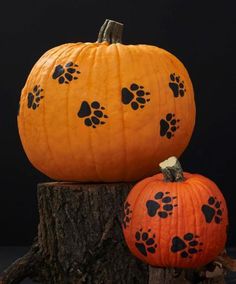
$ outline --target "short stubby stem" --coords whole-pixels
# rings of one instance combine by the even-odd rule
[[[115,21],[106,19],[99,32],[99,33],[97,41],[98,42],[100,43],[105,41],[111,44],[112,43],[120,43],[122,42],[123,24]]]
[[[185,180],[183,173],[183,171],[180,163],[177,158],[173,156],[168,159],[164,161],[159,164],[162,174],[163,172],[164,180],[167,182],[181,182]]]

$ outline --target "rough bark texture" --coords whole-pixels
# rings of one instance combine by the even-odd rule
[[[40,283],[51,284],[77,284],[84,283],[127,284],[138,283],[142,284],[197,283],[224,283],[222,274],[219,281],[215,278],[211,280],[201,280],[199,271],[183,270],[149,267],[141,262],[131,255],[124,241],[121,226],[123,219],[123,203],[133,184],[124,183],[96,184],[58,183],[44,183],[38,185],[38,202],[40,221],[38,228],[38,236],[27,254],[13,263],[3,274],[0,284],[11,284],[20,283],[24,278],[28,277]],[[207,271],[201,270],[204,279]]]
[[[17,261],[5,271],[2,281],[7,284],[14,283],[18,283],[27,276],[41,283],[60,284],[73,283],[147,283],[148,279],[148,270],[146,265],[134,258],[128,250],[124,241],[121,227],[123,208],[123,203],[129,191],[133,185],[125,183],[103,184],[44,183],[38,185],[38,202],[40,221],[38,228],[38,239],[29,253]]]

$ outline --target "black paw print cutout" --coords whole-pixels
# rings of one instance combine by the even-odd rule
[[[130,207],[131,205],[126,201],[124,205],[124,212],[123,225],[125,229],[127,228],[131,220],[131,217],[132,211]]]
[[[160,136],[165,136],[169,139],[170,139],[174,136],[174,132],[179,128],[179,125],[178,124],[180,120],[175,118],[175,114],[171,113],[168,113],[165,118],[160,120]]]
[[[216,199],[216,197],[212,197],[211,195],[208,200],[208,204],[204,204],[201,209],[204,215],[205,219],[207,223],[211,223],[213,221],[218,224],[220,224],[222,220],[222,216],[223,212],[221,208],[221,202]]]
[[[198,240],[199,236],[195,235],[192,233],[187,233],[182,237],[184,238],[181,238],[177,236],[173,237],[172,242],[171,250],[173,253],[177,253],[180,252],[180,256],[183,258],[192,258],[192,255],[202,251],[203,250],[199,248],[204,244]]]
[[[126,105],[130,104],[132,109],[135,110],[141,108],[141,109],[145,107],[146,103],[150,101],[150,98],[146,97],[150,95],[150,93],[145,91],[143,86],[140,86],[135,83],[134,83],[130,85],[130,89],[126,88],[127,87],[122,88],[121,92],[122,98],[122,103]]]
[[[102,106],[101,106],[99,102],[95,101],[93,101],[90,105],[87,101],[83,101],[77,114],[79,118],[85,118],[84,123],[87,126],[91,126],[94,128],[96,128],[98,124],[99,125],[105,124],[104,118],[107,119],[108,117],[107,115],[102,112],[106,109]]]
[[[136,232],[135,237],[136,240],[135,245],[138,250],[142,255],[147,256],[149,252],[150,253],[153,254],[156,252],[157,245],[155,242],[155,234],[152,234],[150,229],[146,232],[141,229],[140,230]]]
[[[150,217],[158,216],[161,218],[166,218],[171,215],[172,215],[174,207],[178,206],[176,205],[178,204],[173,204],[173,200],[174,202],[177,197],[175,196],[173,197],[169,196],[170,192],[157,192],[154,197],[155,200],[149,200],[146,202],[147,212]]]
[[[186,91],[184,84],[184,81],[181,81],[180,76],[178,76],[174,73],[173,72],[170,76],[170,81],[169,86],[171,89],[173,93],[174,97],[180,97],[178,96],[183,97],[185,95]]]
[[[35,85],[32,92],[29,92],[27,96],[28,104],[27,103],[28,107],[29,108],[33,108],[31,109],[35,110],[39,107],[41,99],[45,98],[43,97],[45,96],[41,96],[41,92],[44,90],[41,88],[40,89],[40,85]]]
[[[53,79],[58,79],[59,84],[64,84],[62,83],[68,84],[70,81],[78,79],[77,74],[80,74],[80,71],[77,70],[78,65],[73,63],[74,62],[68,62],[64,67],[61,65],[57,65],[55,68],[54,72],[52,76]]]

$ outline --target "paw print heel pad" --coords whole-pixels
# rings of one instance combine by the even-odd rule
[[[147,256],[149,252],[150,253],[154,254],[156,251],[157,245],[155,242],[155,234],[151,234],[151,229],[150,229],[146,232],[141,229],[140,230],[136,232],[135,237],[136,240],[135,245],[138,250],[142,255]]]
[[[139,86],[139,85],[135,83],[131,83],[130,88],[123,87],[121,91],[121,100],[123,104],[127,105],[131,104],[130,105],[133,110],[138,110],[140,107],[141,109],[145,107],[146,103],[150,101],[150,98],[146,97],[150,95],[150,93],[145,91],[143,86]]]
[[[180,120],[175,118],[175,114],[171,113],[168,113],[165,118],[160,120],[160,136],[162,137],[166,136],[169,140],[170,139],[174,136],[174,134],[177,130],[179,128],[179,124]]]
[[[45,96],[41,96],[41,92],[44,90],[41,88],[40,89],[40,85],[35,85],[32,91],[28,93],[27,100],[28,100],[27,105],[30,110],[31,107],[34,111],[35,110],[39,107],[40,103],[40,102],[44,97]]]
[[[154,197],[154,200],[148,200],[146,203],[147,212],[150,217],[158,216],[161,218],[166,218],[172,215],[172,210],[173,212],[174,207],[177,207],[177,204],[173,204],[175,200],[178,197],[174,196],[169,196],[170,192],[163,192],[159,191],[161,192],[157,192]]]
[[[192,233],[186,233],[182,238],[178,236],[173,237],[172,240],[171,252],[176,253],[180,252],[180,256],[183,258],[192,258],[192,255],[202,251],[203,250],[198,248],[203,245],[203,243],[198,241],[199,236],[195,235]]]
[[[83,101],[77,114],[79,118],[84,118],[84,124],[89,127],[91,126],[94,128],[95,128],[100,124],[105,124],[105,121],[100,119],[104,118],[107,119],[108,117],[107,115],[102,112],[106,109],[102,106],[100,106],[100,103],[96,101],[93,101],[90,105],[88,101]]]
[[[173,93],[174,97],[176,97],[176,98],[180,96],[181,97],[183,97],[185,95],[186,91],[184,84],[184,81],[181,81],[180,76],[179,76],[174,73],[173,72],[170,76],[170,81],[169,86]]]
[[[78,78],[79,77],[73,75],[77,74],[77,75],[81,73],[79,70],[77,70],[78,65],[73,63],[74,62],[68,62],[64,67],[60,64],[55,67],[52,77],[54,80],[58,79],[58,83],[61,84],[66,83],[64,84],[68,84],[73,80],[77,80]]]
[[[220,224],[222,220],[222,216],[223,212],[221,208],[221,202],[216,199],[217,198],[212,196],[210,197],[209,198],[207,204],[204,204],[201,209],[207,223],[210,223],[214,221],[216,224]]]

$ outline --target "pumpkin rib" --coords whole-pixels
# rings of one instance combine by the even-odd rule
[[[39,68],[36,66],[41,62],[41,58],[37,61],[31,72],[32,74],[30,75],[29,76],[26,83],[26,89],[28,88],[29,84],[30,84],[35,85],[35,78],[37,78],[37,75],[39,75],[39,70],[43,70],[42,69],[45,65],[47,62],[48,58],[52,56],[53,55],[57,54],[58,51],[60,51],[59,55],[60,53],[61,55],[68,46],[68,44],[66,44],[65,49],[61,50],[60,46],[54,49],[53,48],[53,53],[48,52],[48,56],[45,56],[45,60],[43,64],[39,66],[41,67]],[[22,107],[23,121],[23,133],[25,133],[25,122],[27,121],[25,118],[25,113],[27,109],[23,103]],[[35,72],[36,67],[39,69],[37,73],[36,71],[36,75],[34,78],[33,84],[32,84],[31,79],[31,75]],[[24,103],[26,100],[26,95],[22,97],[24,99]],[[42,111],[44,111],[44,105],[42,108]],[[27,155],[28,157],[28,151],[25,151]],[[27,136],[23,134],[24,138],[25,137]],[[23,145],[24,148],[24,143],[22,143]],[[31,159],[27,158],[31,161]],[[35,163],[30,162],[33,164]],[[40,166],[39,169],[41,170]],[[49,154],[50,156],[50,151]]]
[[[201,213],[201,205],[203,204],[202,195],[200,194],[201,190],[201,188],[199,184],[195,189],[195,184],[194,182],[191,186],[194,194],[195,194],[195,197],[196,195],[198,200],[199,216]],[[202,236],[204,240],[206,240],[209,238],[207,237],[209,234],[209,230],[210,228],[206,226],[205,225],[204,234],[203,236]],[[207,244],[204,249],[203,247],[202,261],[204,261],[203,256],[204,256],[203,253],[204,255],[204,250],[207,251],[208,249],[209,242],[207,242]],[[201,227],[201,224],[200,219],[201,221],[200,217],[198,223],[199,227]],[[198,188],[198,192],[197,190]],[[204,243],[203,245],[205,245]],[[200,259],[199,260],[200,262]]]
[[[133,52],[132,48],[136,48],[135,47],[134,45],[130,45],[129,48],[125,48],[126,54],[126,56],[129,56],[129,58],[132,63],[132,69],[135,71],[136,68],[137,70],[137,63],[134,59]],[[130,162],[129,147],[130,149],[129,143],[129,139],[126,139],[126,142],[127,140],[126,147],[129,149],[126,152],[126,160],[128,168],[130,167]],[[132,71],[132,75],[134,74],[136,75],[134,71],[133,73]],[[127,175],[126,174],[125,179],[127,179]],[[125,112],[124,114],[123,112],[123,118],[124,116]],[[136,77],[135,80],[136,82]],[[125,119],[124,122],[125,124]]]
[[[215,188],[213,192],[213,188],[209,187],[209,183],[207,186],[206,183],[207,181],[207,184],[209,180],[199,175],[194,181],[194,184],[198,186],[200,191],[202,187],[208,194],[210,196],[215,196],[215,189],[217,189],[217,194],[219,194],[220,193],[217,186]],[[207,242],[207,246],[206,244],[205,249],[207,251],[212,251],[212,242]],[[219,226],[215,226],[215,228],[214,232],[211,233],[216,236],[217,236],[221,229]],[[206,237],[209,233],[209,226],[206,226],[206,229],[203,231],[205,232],[204,239],[207,239],[207,237]],[[202,204],[204,204],[206,201],[207,200],[203,200]],[[201,206],[199,206],[200,208],[201,211]],[[210,250],[209,248],[210,246]],[[227,219],[227,216],[226,217]],[[218,241],[218,238],[217,239]]]
[[[179,207],[175,208],[175,212],[173,213],[169,227],[169,236],[164,244],[164,245],[169,247],[168,252],[169,250],[169,255],[165,256],[166,261],[164,262],[162,261],[161,263],[163,267],[167,266],[168,268],[168,264],[172,262],[172,259],[174,259],[174,263],[178,262],[177,261],[177,257],[179,257],[175,254],[172,254],[170,248],[172,241],[172,230],[170,230],[174,227],[175,229],[177,226],[177,233],[179,230],[179,224],[178,222],[176,226],[176,221],[179,217]],[[171,182],[167,183],[171,186],[168,190],[172,195],[178,196],[178,206],[179,206],[179,195],[177,195],[179,190],[177,187],[175,188],[174,189]],[[163,182],[164,180],[164,175],[163,177]],[[173,193],[175,192],[176,194]],[[173,218],[174,217],[176,218]]]
[[[167,53],[163,52],[162,53],[161,60],[165,62],[165,64],[169,64],[165,66],[169,66],[167,67],[171,66],[172,67],[173,71],[178,73],[179,75],[179,68],[177,68],[178,59],[176,57],[173,61],[167,56],[164,55]],[[174,113],[178,113],[177,108],[177,102],[176,98],[172,96],[172,100],[174,108]],[[170,72],[166,71],[168,70],[172,68],[170,68],[165,67],[166,73],[167,78],[168,76],[168,81],[169,81]],[[183,117],[179,117],[179,119],[183,121]],[[179,156],[183,153],[178,153],[178,157]],[[167,85],[169,83],[167,82],[166,82]],[[170,89],[169,92],[170,94]],[[190,111],[185,111],[188,112]],[[187,121],[189,121],[188,119]],[[181,128],[183,128],[182,126]],[[185,126],[186,128],[186,125]]]
[[[159,85],[164,84],[167,88],[169,80],[168,81],[170,71],[169,70],[168,61],[164,60],[163,55],[163,49],[157,47],[153,47],[152,50],[153,55],[154,53],[154,61],[155,59],[157,51],[158,53],[158,65],[157,69],[159,73],[158,80],[159,87],[159,91],[160,95],[159,94],[160,104],[159,103],[163,110],[163,106],[165,110],[165,113],[163,112],[160,111],[160,113],[159,117],[162,118],[166,115],[166,113],[174,113],[175,114],[179,112],[176,109],[176,100],[173,96],[169,96],[169,93],[163,88]],[[159,139],[159,141],[158,148],[162,148],[163,149],[162,160],[166,159],[167,157],[171,155],[175,152],[175,156],[180,156],[179,149],[177,154],[176,155],[176,151],[173,146],[173,144],[171,148],[167,145],[172,142],[171,141],[167,141],[164,139]],[[166,107],[165,106],[169,106],[171,103],[171,107],[168,107],[168,109],[165,109]],[[160,133],[160,126],[158,126],[158,129]],[[160,135],[159,132],[158,135]]]
[[[173,72],[177,72],[182,77],[184,77],[184,81],[189,75],[185,67],[176,56],[171,56],[171,54],[167,51],[163,50],[161,58],[164,62],[168,62],[168,65],[172,67],[173,71]],[[179,104],[181,111],[184,115],[184,116],[188,115],[187,116],[185,119],[187,122],[191,121],[189,118],[190,112],[190,107],[191,109],[193,108],[192,104],[191,103],[191,108],[189,104],[190,94],[190,93],[194,93],[190,90],[188,92],[188,86],[187,89],[188,93],[185,96],[185,98],[188,97],[187,99],[188,103],[188,110],[186,111],[182,111],[182,108],[180,103],[178,100],[178,98],[173,97],[172,99],[174,104],[175,112],[176,114],[177,110],[177,103]],[[185,132],[193,132],[193,131],[194,130],[189,127],[193,124],[189,123],[185,123],[185,127],[182,126],[179,130],[182,131],[182,129],[185,129]],[[179,156],[183,153],[181,152],[180,151]],[[189,142],[190,141],[186,141],[187,145]],[[183,117],[181,117],[178,119],[183,119]],[[167,75],[170,76],[170,74]]]
[[[104,47],[108,53],[108,58],[112,57],[115,62],[116,59],[116,67],[119,63],[118,62],[117,51],[114,52],[116,52],[116,56],[112,56],[111,48],[116,46],[116,44],[112,45],[109,45]],[[105,83],[106,81],[105,88],[105,98],[107,108],[109,106],[109,102],[108,91],[107,84],[109,81],[108,71],[106,67],[106,76],[104,80]],[[109,144],[109,153],[112,153],[112,143],[113,143],[111,139],[112,135],[112,128],[110,123],[108,123],[107,128],[108,126],[109,136],[108,134]],[[110,66],[110,62],[108,62],[107,57],[106,57],[104,61],[105,63],[105,67]],[[113,160],[112,161],[112,165],[114,166],[115,164],[113,155],[109,155],[109,159]],[[119,167],[122,168],[122,175],[124,178],[124,171],[125,167]],[[120,75],[117,76],[119,76],[117,81],[119,82]],[[119,70],[117,68],[117,75],[119,72]],[[119,172],[121,171],[119,168]]]
[[[63,171],[60,166],[59,167],[54,156],[54,151],[53,151],[48,138],[49,134],[48,136],[47,124],[45,123],[46,121],[46,104],[43,104],[43,109],[42,107],[43,115],[43,123],[45,135],[46,142],[48,149],[50,155],[52,160],[53,160],[56,167],[58,171],[63,173]],[[60,56],[61,56],[65,53],[66,53],[73,48],[74,48],[74,45],[70,46],[66,49],[56,58],[54,62],[51,66],[49,73],[51,74],[51,73],[55,66],[55,63]],[[48,78],[47,78],[45,86],[46,84],[47,86],[50,77]],[[63,164],[62,166],[64,166]]]
[[[176,219],[177,220],[181,219],[180,218],[179,215],[180,217],[180,204],[182,203],[182,199],[180,197],[179,189],[177,186],[175,189],[176,191],[176,195],[174,195],[178,197],[177,205],[178,204],[176,212],[175,220],[173,220],[174,226],[176,226]],[[174,263],[176,264],[178,261],[179,256],[176,254],[174,254]],[[176,234],[174,234],[170,236],[170,238],[169,247],[172,243],[172,236]],[[177,235],[179,235],[179,221],[177,224],[178,224],[177,231]],[[170,252],[170,249],[169,250]],[[172,256],[172,253],[171,254]],[[171,258],[170,259],[171,261]]]
[[[76,163],[74,164],[78,164],[78,161],[76,156],[73,150],[72,146],[71,131],[71,127],[68,127],[73,124],[73,123],[68,120],[70,120],[69,111],[69,94],[73,92],[70,91],[70,87],[71,86],[67,85],[66,92],[65,91],[66,101],[66,108],[67,112],[66,117],[66,122],[67,126],[66,129],[67,133],[68,145],[70,149],[71,155],[72,160]],[[72,61],[73,62],[78,62],[78,58],[80,57],[81,53],[89,47],[89,45],[83,45],[79,50],[75,50],[75,55]],[[79,48],[82,44],[81,44],[77,47]],[[74,173],[73,174],[74,176]]]
[[[134,210],[136,209],[136,205],[138,201],[139,202],[140,197],[146,189],[150,184],[149,185],[149,181],[147,181],[143,188],[140,191],[133,204],[133,215],[135,215]],[[129,240],[133,240],[135,233],[135,232],[137,228],[134,229],[134,224],[135,223],[131,222],[130,234],[129,235]],[[144,260],[143,258],[140,259]]]
[[[197,179],[195,181],[195,177],[194,175],[192,179],[191,180],[191,184],[189,181],[188,184],[190,187],[190,191],[191,189],[194,194],[195,191],[195,187],[193,186],[197,186],[199,191],[201,192],[202,189],[201,189],[203,185]],[[204,234],[203,239],[206,240],[207,240],[208,232],[209,231],[207,226],[205,226]],[[205,242],[204,245],[204,250],[202,251],[208,251],[209,243],[210,242]],[[207,187],[204,187],[204,188],[209,194],[209,191]],[[201,210],[201,206],[199,206],[199,210]],[[201,203],[201,200],[200,201]]]
[[[89,133],[89,141],[91,152],[91,156],[93,163],[93,167],[95,171],[96,178],[94,179],[98,180],[102,181],[102,180],[99,173],[97,164],[96,153],[93,141],[94,141],[94,134],[91,130]],[[92,75],[93,73],[93,67],[95,63],[97,51],[97,48],[91,48],[91,49],[86,50],[90,52],[90,56],[92,56],[92,60],[91,58],[90,64],[88,69],[91,70],[88,76],[87,80],[88,84],[87,82],[88,93],[90,93],[90,89],[91,83],[90,85]],[[91,54],[92,52],[92,55]],[[96,142],[96,139],[95,140]]]
[[[154,194],[155,196],[157,184],[156,180],[155,180],[148,182],[148,187],[152,188],[152,190],[149,190],[149,194],[147,195],[145,195],[145,200],[148,200],[153,199]],[[156,236],[156,242],[158,246],[157,249],[157,253],[159,253],[160,246],[161,234],[162,230],[161,228],[162,222],[159,222],[159,235]],[[149,220],[146,217],[145,219],[145,226],[146,230],[149,229],[148,222],[149,224]],[[150,256],[150,260],[153,261],[155,260],[155,254],[152,256]],[[155,221],[153,220],[152,219],[151,224]],[[159,243],[158,241],[159,238]]]
[[[204,188],[208,193],[210,196],[211,190],[210,192],[208,187],[207,187],[199,181],[197,184],[197,185],[199,188],[200,191],[203,186]],[[206,227],[204,231],[204,239],[207,240],[207,237],[209,233],[209,226],[204,226]],[[205,250],[208,251],[209,249],[209,243],[210,245],[209,240],[205,245]],[[201,210],[201,204],[199,207],[199,210]],[[192,186],[193,190],[195,190],[194,186]],[[193,184],[196,186],[196,183]],[[202,200],[202,197],[201,198]]]
[[[161,90],[160,86],[160,71],[155,72],[154,63],[154,56],[153,52],[150,52],[150,59],[149,59],[154,73],[155,73],[159,74],[158,78],[157,76],[156,79],[158,92],[158,96],[157,98],[159,101],[161,106],[162,102]],[[158,149],[160,148],[160,145],[162,142],[160,138],[159,141],[157,139],[155,144],[156,146],[155,154],[156,153],[158,153]],[[159,122],[156,127],[156,134],[158,138],[160,134],[159,124]],[[159,118],[161,114],[160,107],[158,107],[157,112],[159,114]]]
[[[66,130],[67,136],[66,134],[67,143],[69,150],[70,154],[70,158],[68,158],[68,161],[72,161],[71,160],[75,161],[75,159],[74,155],[72,151],[71,143],[69,131],[69,113],[69,85],[67,85],[64,94],[66,98],[66,108],[65,106],[66,111],[65,124],[67,125]],[[74,53],[75,54],[76,54],[73,59],[73,56],[70,56],[70,57],[72,60],[72,62],[75,62],[75,58],[77,57],[77,50],[75,50]]]
[[[164,77],[165,79],[165,73],[167,73],[166,71],[166,67],[162,60],[161,56],[159,54],[159,67],[160,69],[159,74],[160,74],[157,81],[158,81],[159,91],[160,95],[159,96],[160,101],[160,105],[166,105],[166,94],[162,92],[161,83],[165,82]],[[166,154],[166,146],[167,142],[163,139],[159,139],[159,141],[158,148],[165,149],[165,153],[163,157],[162,155],[162,160],[166,159],[169,155],[169,154],[170,153]],[[159,111],[159,112],[159,116],[161,119],[162,115],[161,111]],[[153,52],[157,53],[157,49],[155,47],[153,51]],[[159,132],[158,135],[160,135],[160,126],[158,125]],[[161,101],[165,101],[165,104],[162,104]],[[159,51],[160,53],[160,48],[158,48],[158,53]],[[163,69],[164,71],[164,72],[162,71]],[[173,98],[172,101],[173,103]],[[167,82],[166,83],[167,85]],[[169,110],[168,111],[169,113]],[[171,150],[172,152],[172,149]]]
[[[220,197],[222,204],[222,208],[224,213],[227,217],[225,220],[229,220],[228,219],[227,209],[226,211],[227,205],[223,194],[218,188],[218,187],[212,180],[208,179],[207,180],[207,181],[209,185],[209,187],[211,191],[212,196],[214,196],[213,192],[213,188],[217,187],[216,188],[218,189],[217,196],[218,194],[218,200]],[[215,227],[217,228],[216,235],[220,236],[220,228],[219,226]],[[224,222],[225,228],[225,237],[226,235],[226,228],[228,224],[228,221],[226,222]],[[224,248],[223,246],[220,252],[219,250],[219,254]],[[217,238],[218,239],[218,243],[219,243],[219,239]],[[207,179],[204,177],[203,177],[203,178]],[[224,212],[225,210],[226,212]]]
[[[88,76],[85,76],[83,72],[79,76],[84,76],[83,79],[84,80],[86,84],[80,80],[76,80],[79,82],[79,89],[76,85],[76,90],[75,88],[71,90],[73,103],[76,105],[76,112],[72,114],[71,120],[72,126],[76,129],[75,134],[71,136],[72,138],[71,140],[73,144],[73,149],[74,147],[76,155],[76,159],[78,162],[78,166],[77,166],[75,171],[83,167],[87,169],[87,171],[92,172],[94,167],[92,159],[91,154],[90,152],[86,152],[86,159],[84,159],[81,155],[81,151],[78,151],[79,147],[77,143],[78,140],[81,139],[81,129],[79,125],[77,114],[77,109],[79,105],[83,100],[87,100],[88,99],[88,95],[84,86],[87,86]],[[87,57],[92,48],[96,48],[95,44],[91,43],[85,43],[80,52],[76,60],[78,61],[78,57],[79,59],[79,63],[82,68],[84,61]],[[80,171],[80,177],[81,181],[92,181],[89,179],[91,179],[86,172],[82,171]],[[92,130],[87,128],[85,125],[80,126],[84,128],[85,128],[85,133],[82,134],[87,137],[87,141],[90,141],[89,132]],[[79,95],[76,96],[76,100],[74,99],[74,95],[78,93],[75,92],[79,92]],[[73,131],[71,127],[70,132]],[[72,179],[75,180],[73,175]]]
[[[168,58],[170,60],[171,64],[175,66],[175,67],[178,71],[178,73],[185,77],[184,78],[184,79],[190,89],[187,88],[186,91],[189,94],[184,97],[187,97],[188,102],[187,104],[189,109],[191,106],[191,112],[193,108],[194,114],[194,119],[193,124],[189,123],[187,124],[187,128],[189,132],[193,132],[194,124],[195,126],[196,109],[194,101],[194,91],[193,88],[192,83],[189,79],[189,74],[183,63],[175,56],[169,52],[165,50],[162,51],[164,51],[163,54],[164,58]],[[186,121],[191,121],[191,118],[193,118],[192,113],[188,110],[187,112],[186,110],[187,117]],[[189,95],[190,93],[193,94],[192,96]],[[193,126],[191,129],[190,126],[193,125]],[[191,137],[192,136],[190,136],[189,141]],[[187,83],[186,81],[187,79]]]
[[[109,99],[107,95],[107,86],[109,85],[108,74],[107,67],[108,69],[108,64],[107,57],[103,57],[102,55],[104,52],[108,52],[109,55],[107,56],[112,56],[112,54],[110,54],[110,46],[112,45],[103,45],[98,48],[99,53],[97,57],[97,63],[95,63],[99,66],[104,66],[105,71],[104,73],[103,71],[103,76],[105,72],[104,80],[105,84],[105,86],[104,95],[105,93],[103,104],[105,105],[108,112],[110,111],[109,106]],[[111,129],[110,122],[106,123],[106,125],[108,129],[109,136],[108,134],[106,137],[108,140],[107,146],[108,150],[107,152],[110,153],[112,153],[111,148],[112,141],[111,140]],[[113,155],[109,155],[109,160],[113,161]],[[100,152],[99,157],[98,161],[99,159],[100,161],[101,154]],[[103,171],[101,168],[101,175],[103,175]],[[111,180],[111,176],[109,175],[108,179]],[[112,169],[114,164],[112,161]],[[97,153],[99,152],[97,151],[96,151]]]
[[[152,51],[150,48],[148,53],[146,52],[145,52],[148,48],[147,46],[141,45],[140,47],[148,62],[149,62],[150,70],[150,74],[160,75],[160,72],[155,72],[155,69],[153,63],[154,60],[153,56]],[[152,112],[155,113],[160,114],[160,108],[156,106],[158,106],[158,102],[160,102],[161,105],[160,85],[159,76],[153,76],[152,80],[156,80],[157,84],[157,94],[156,96],[152,96],[151,100],[153,101],[154,99],[155,98],[157,102],[155,105],[154,103],[148,107],[152,107],[154,111]],[[157,142],[158,140],[156,139],[153,144],[155,145],[152,150],[152,156],[156,156],[158,151],[159,146]],[[159,135],[158,130],[158,126],[155,126],[156,137],[160,136]],[[152,85],[151,78],[152,77],[148,76],[149,85],[151,86]],[[152,92],[154,93],[151,89],[150,92]],[[146,50],[144,48],[145,46]]]
[[[194,225],[197,230],[200,227],[197,221],[196,215],[197,216],[198,216],[198,212],[196,210],[195,204],[197,203],[199,210],[200,210],[199,197],[198,192],[196,192],[193,184],[191,183],[188,184],[189,190],[192,192],[189,195],[192,201],[193,213],[194,217],[195,215],[194,221]],[[195,260],[193,263],[194,266],[196,266],[198,265],[198,261]],[[203,239],[205,239],[206,241],[207,230],[204,230],[205,234]],[[196,231],[195,234],[198,235],[201,233]],[[201,234],[200,237],[201,238],[202,238]],[[194,196],[194,201],[193,199]],[[199,213],[200,215],[200,212]],[[204,249],[203,250],[204,252]]]
[[[123,150],[124,156],[124,169],[126,169],[127,169],[128,165],[128,161],[127,142],[126,134],[125,119],[124,115],[125,115],[124,105],[123,104],[119,104],[121,105],[121,118],[123,126],[123,141],[124,148],[123,146],[124,152]],[[120,86],[119,90],[123,89],[122,88],[121,72],[121,61],[120,50],[121,46],[118,42],[118,44],[115,44],[116,50],[118,52],[116,52],[118,60],[117,59],[118,77],[119,75],[118,81]],[[124,170],[123,178],[124,181],[128,180],[127,179],[127,172]]]

